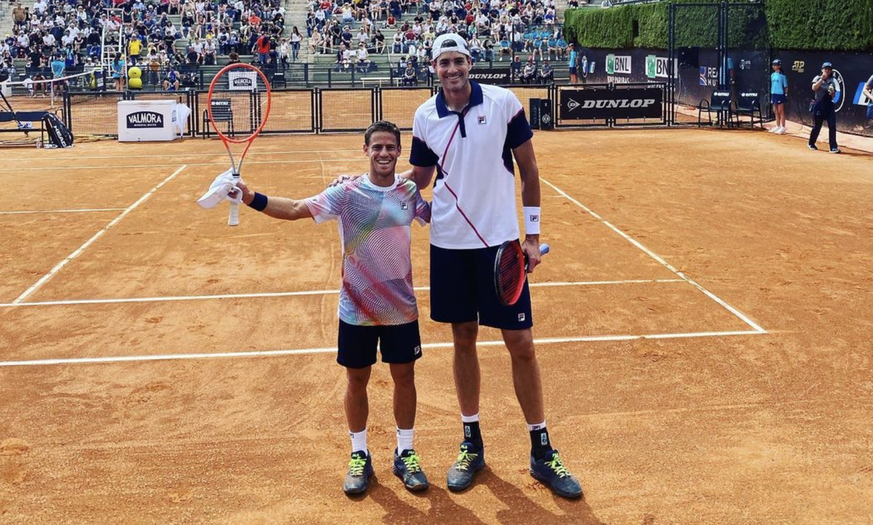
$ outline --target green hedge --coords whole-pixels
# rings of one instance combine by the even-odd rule
[[[728,0],[745,6],[730,9],[729,40],[731,48],[764,49],[771,47],[780,49],[854,51],[873,50],[873,0],[765,0],[763,11],[750,5],[748,0]],[[565,37],[568,42],[579,42],[583,47],[621,49],[637,47],[666,49],[668,45],[668,1],[654,4],[631,5],[600,9],[586,8],[565,11]],[[677,10],[676,38],[679,46],[715,47],[717,36],[717,9],[713,7],[689,7]],[[687,3],[701,0],[673,0],[678,3]]]

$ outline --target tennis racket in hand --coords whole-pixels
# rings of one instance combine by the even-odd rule
[[[229,154],[234,179],[239,179],[244,158],[252,143],[262,130],[267,120],[271,106],[271,88],[268,80],[261,70],[254,66],[242,63],[236,63],[227,66],[217,73],[210,84],[207,101],[208,118],[214,130],[225,146]],[[231,201],[227,225],[234,226],[239,225],[239,204]],[[231,145],[244,145],[237,165]]]
[[[508,306],[514,305],[519,299],[524,287],[528,270],[528,257],[523,251],[518,241],[506,241],[499,247],[495,257],[494,270],[494,287],[498,298],[503,305]],[[547,254],[550,250],[549,244],[540,244],[539,249],[541,255]]]

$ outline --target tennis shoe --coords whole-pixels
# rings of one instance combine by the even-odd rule
[[[460,447],[460,451],[456,461],[448,471],[447,480],[448,489],[454,492],[462,491],[468,488],[472,485],[475,474],[485,467],[484,452],[484,448],[475,448],[472,443],[466,441],[461,443]]]
[[[818,147],[816,145],[812,144],[808,144],[808,148],[811,150],[818,150]]]
[[[346,494],[353,495],[362,494],[367,490],[369,483],[369,478],[374,475],[370,454],[367,452],[357,451],[352,453],[349,463],[349,468],[343,486],[343,490]]]
[[[830,151],[830,153],[835,154],[840,154],[841,152],[841,150],[837,148],[831,148]]]
[[[556,494],[562,497],[571,499],[582,497],[582,489],[580,483],[570,473],[564,465],[560,456],[557,450],[550,450],[543,459],[538,460],[531,456],[530,471],[531,476],[547,486]]]
[[[787,133],[787,129],[784,127],[780,127],[776,134],[780,135],[784,135]]]
[[[775,126],[777,127],[770,128],[768,131],[771,133],[777,133],[780,128],[779,126]]]
[[[420,466],[420,458],[414,450],[405,450],[399,456],[396,449],[394,453],[393,473],[403,481],[404,485],[409,491],[416,492],[425,490],[430,486],[426,476]]]

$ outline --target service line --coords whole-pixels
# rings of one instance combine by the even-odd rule
[[[319,159],[303,160],[271,160],[259,161],[246,159],[245,165],[261,164],[265,165],[282,164],[315,164],[320,162],[331,163],[345,163],[354,162],[364,164],[367,158],[357,157],[345,159],[341,158],[335,159],[325,159],[321,161]],[[11,168],[6,168],[0,169],[0,173],[6,172],[41,171],[58,171],[59,167],[50,167]],[[142,168],[157,168],[178,166],[178,163],[159,164],[151,163],[153,164],[135,165],[125,165],[125,169]],[[96,166],[92,165],[66,165],[62,170],[80,170],[85,169],[89,170],[104,169],[105,165]],[[228,164],[227,159],[219,159],[209,162],[188,163],[187,166],[193,167],[198,166],[209,166],[224,165]]]
[[[715,295],[674,267],[660,256],[606,220],[586,206],[555,185],[540,177],[541,181],[553,189],[567,199],[581,208],[588,214],[609,228],[662,265],[682,280],[693,286],[706,295],[711,299],[737,317],[757,332],[766,334],[766,330],[754,322],[741,312]]]
[[[83,213],[98,212],[121,211],[125,208],[98,208],[96,209],[73,209],[51,210],[38,210],[16,211],[0,211],[0,215],[11,215],[34,214],[48,214],[71,213]]]
[[[231,358],[272,357],[335,353],[337,348],[331,347],[319,348],[258,351],[203,353],[168,354],[95,357],[9,361],[0,362],[0,367],[43,366],[60,365],[158,361]],[[534,343],[538,345],[563,344],[567,343],[624,341],[652,339],[696,338],[761,335],[765,332],[755,331],[725,331],[717,332],[667,333],[659,334],[631,335],[589,336],[535,339]],[[422,344],[424,349],[453,348],[454,342]],[[477,342],[477,346],[489,347],[506,345],[502,340]]]
[[[107,304],[159,302],[187,301],[202,300],[268,298],[331,295],[339,295],[339,289],[321,290],[232,294],[221,294],[190,296],[174,296],[131,298],[97,299],[69,300],[30,302],[17,302],[0,304],[0,308],[46,306],[57,306]],[[607,281],[567,282],[547,282],[530,284],[531,288],[546,287],[590,286],[685,282],[683,279],[658,279],[656,280],[629,280]],[[429,291],[430,287],[415,287],[414,291]]]
[[[84,250],[105,234],[110,229],[113,227],[132,211],[145,201],[159,189],[174,178],[187,167],[183,165],[127,208],[119,215],[66,258],[59,263],[33,285],[14,300],[12,304],[20,304],[30,295],[47,282],[65,266],[84,252]]]

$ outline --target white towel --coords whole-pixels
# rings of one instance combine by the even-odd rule
[[[242,192],[237,188],[236,184],[239,179],[233,178],[233,169],[231,168],[217,176],[206,193],[196,203],[207,210],[216,206],[222,201],[226,199],[238,204],[242,202]]]

